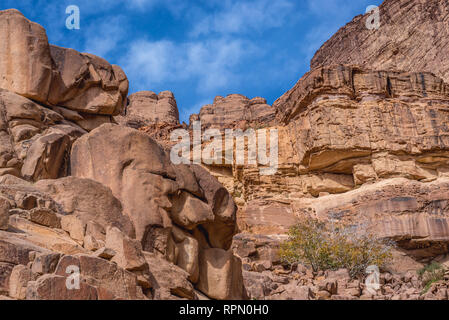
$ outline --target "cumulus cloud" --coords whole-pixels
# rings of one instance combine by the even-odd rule
[[[121,42],[125,39],[127,22],[126,18],[122,16],[112,16],[108,19],[104,20],[96,20],[85,27],[83,34],[85,38],[83,51],[91,53],[102,57],[106,56],[117,48]]]
[[[122,61],[125,72],[132,78],[137,79],[139,89],[166,82],[188,81],[196,87],[198,93],[209,92],[224,87],[231,82],[239,81],[237,72],[239,64],[255,50],[253,44],[237,39],[231,40],[222,38],[204,41],[177,43],[168,40],[156,41],[139,40],[131,44],[129,50]]]
[[[224,34],[235,33],[244,33],[254,31],[261,31],[269,28],[280,27],[284,22],[285,17],[289,14],[294,6],[293,2],[286,0],[280,0],[276,1],[268,0],[250,0],[248,1],[224,1],[217,12],[205,14],[193,28],[191,35],[196,36],[212,33],[220,33]]]

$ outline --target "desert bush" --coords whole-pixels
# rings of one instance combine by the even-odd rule
[[[432,262],[432,263],[417,271],[420,278],[422,284],[424,288],[422,293],[426,293],[430,288],[432,284],[439,281],[444,280],[445,271],[446,271],[444,267],[440,264],[435,262]]]
[[[310,265],[314,271],[323,270],[334,270],[342,268],[348,269],[351,276],[355,277],[363,274],[368,266],[375,265],[380,268],[384,267],[391,261],[392,257],[391,249],[395,244],[390,241],[376,238],[375,236],[366,232],[360,232],[360,228],[350,227],[344,227],[340,225],[330,227],[323,223],[313,219],[310,219],[299,223],[290,229],[288,235],[288,239],[281,244],[280,256],[283,261],[290,264],[295,263],[299,263]]]

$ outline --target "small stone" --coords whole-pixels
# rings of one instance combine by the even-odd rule
[[[55,212],[46,208],[35,208],[30,211],[30,221],[50,228],[61,228],[61,219],[57,216]]]

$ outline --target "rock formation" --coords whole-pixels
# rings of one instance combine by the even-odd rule
[[[0,25],[2,29],[0,103],[0,295],[16,299],[46,300],[63,299],[89,300],[102,299],[245,299],[247,295],[242,276],[241,260],[231,250],[232,238],[236,230],[236,206],[230,194],[206,171],[200,167],[172,164],[166,151],[146,133],[126,126],[142,126],[165,124],[179,126],[178,110],[172,93],[138,93],[130,97],[130,112],[119,118],[127,102],[128,80],[121,69],[96,56],[49,45],[43,27],[29,21],[18,11],[13,9],[0,12]],[[78,290],[71,290],[67,285],[70,275],[79,276]],[[125,126],[115,124],[115,115]]]
[[[213,104],[203,106],[200,111],[200,113],[191,115],[190,120],[191,126],[194,121],[201,121],[202,126],[206,128],[217,128],[222,129],[231,127],[237,125],[246,127],[251,126],[256,126],[267,125],[274,119],[275,111],[271,106],[269,106],[264,98],[257,97],[250,100],[245,96],[237,94],[232,94],[225,97],[217,96],[214,100]]]
[[[127,107],[124,111],[124,115],[115,117],[115,120],[120,124],[135,128],[139,128],[157,123],[161,123],[175,125],[179,124],[179,113],[176,101],[173,93],[169,91],[165,91],[158,94],[150,91],[143,91],[132,94],[128,97],[129,103]]]
[[[380,20],[380,28],[376,30],[370,30],[364,25],[370,14],[356,16],[349,24],[342,28],[317,51],[311,62],[311,70],[321,66],[326,66],[334,64],[353,64],[375,70],[399,70],[411,72],[430,72],[441,78],[449,84],[449,65],[446,47],[449,34],[449,5],[447,1],[433,0],[386,0],[379,6]]]
[[[368,30],[365,25],[366,15],[357,17],[322,46],[311,62],[312,69],[270,107],[263,98],[250,99],[236,94],[218,98],[190,117],[190,126],[180,123],[176,100],[171,92],[138,92],[127,98],[128,80],[121,69],[96,56],[50,45],[43,27],[29,21],[18,10],[1,11],[0,78],[0,298],[25,299],[276,299],[323,300],[382,299],[394,300],[416,299],[448,299],[449,273],[424,291],[416,271],[434,260],[449,268],[449,83],[444,41],[447,37],[448,4],[440,1],[406,0],[387,0],[380,6],[381,26],[379,30]],[[380,272],[382,288],[375,294],[367,290],[363,280],[350,278],[348,270],[316,271],[300,264],[284,265],[279,257],[279,244],[299,218],[314,218],[327,223],[336,221],[354,227],[355,232],[369,232],[396,242],[393,263]],[[195,121],[201,121],[202,129],[278,130],[278,171],[273,175],[262,175],[259,170],[266,165],[259,157],[252,163],[174,165],[169,158],[170,132],[180,128],[191,130]],[[78,269],[81,280],[78,291],[68,290],[66,280]],[[247,142],[244,149],[246,157],[251,148]]]

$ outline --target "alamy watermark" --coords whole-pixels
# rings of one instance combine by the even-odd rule
[[[66,288],[69,290],[79,290],[80,288],[80,270],[78,266],[74,265],[69,265],[66,269],[66,274],[70,274],[69,275],[66,280]]]
[[[370,13],[370,14],[367,18],[365,24],[366,28],[370,30],[377,30],[379,29],[381,25],[380,18],[380,12],[379,7],[374,5],[371,5],[366,8],[366,14]]]
[[[66,7],[66,14],[70,15],[66,18],[66,28],[70,30],[79,30],[80,28],[80,10],[78,6],[76,5],[70,5]]]
[[[370,265],[372,266],[368,266],[365,272],[367,275],[367,277],[365,281],[365,287],[369,294],[375,295],[380,288],[380,272],[379,268],[375,265]]]
[[[226,129],[224,133],[217,129],[206,129],[203,135],[200,121],[193,122],[192,141],[189,131],[182,129],[178,129],[173,131],[170,136],[170,140],[178,143],[172,147],[170,154],[170,158],[173,164],[199,164],[203,163],[207,165],[221,165],[225,164],[230,165],[258,165],[260,175],[275,175],[278,169],[278,133],[277,129],[260,129],[256,130],[251,128],[244,131],[237,129]]]

